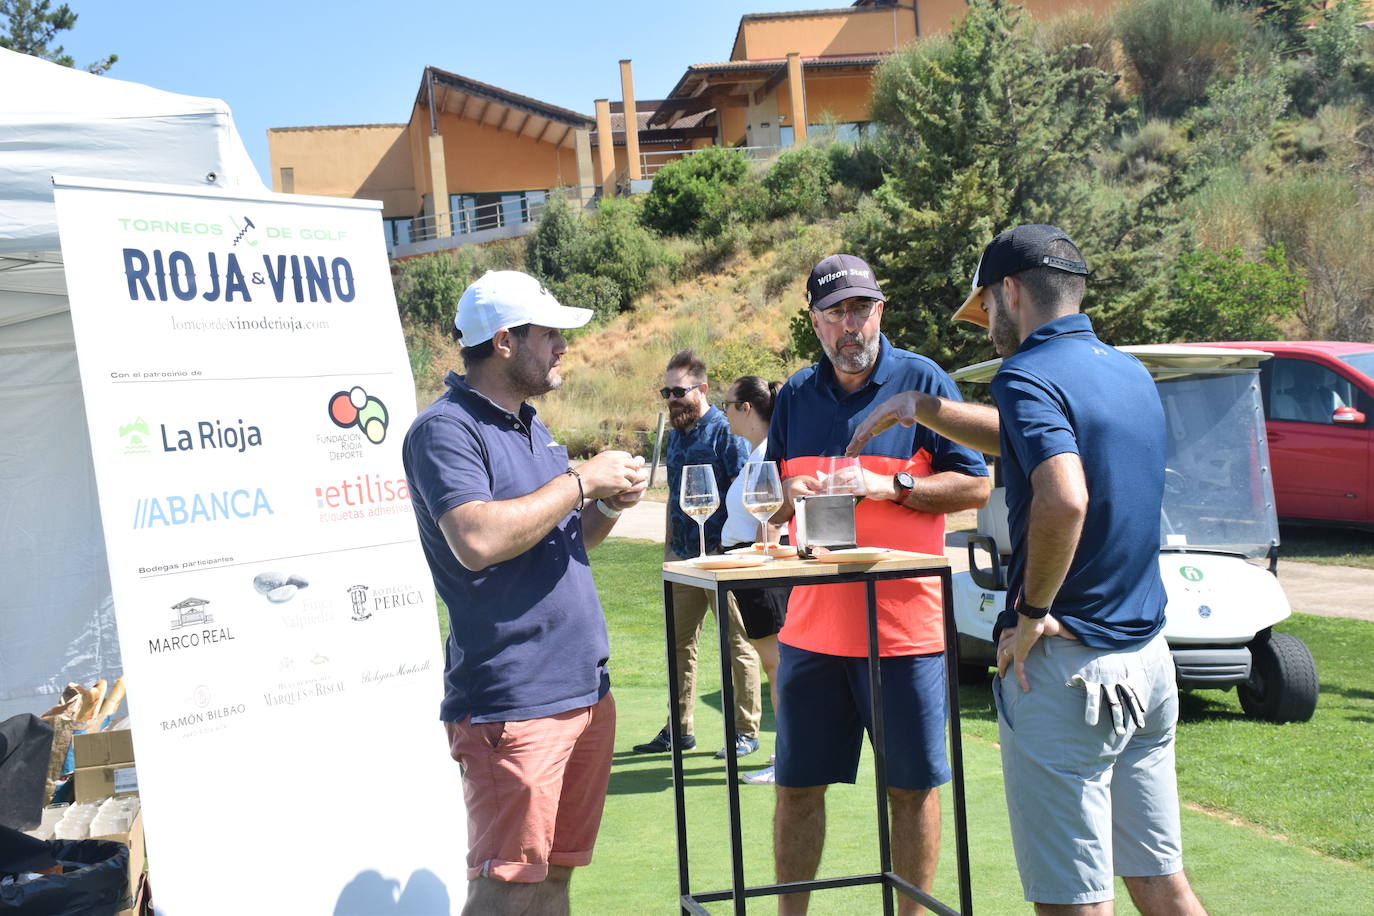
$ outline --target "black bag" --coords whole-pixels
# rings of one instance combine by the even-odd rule
[[[112,916],[133,906],[129,890],[129,848],[123,844],[99,840],[55,841],[45,843],[50,855],[67,869],[63,874],[45,876],[22,884],[0,885],[0,914],[7,916]]]
[[[53,740],[53,730],[50,724],[31,714],[20,714],[0,723],[0,825],[20,830],[32,829],[40,823],[47,773]]]

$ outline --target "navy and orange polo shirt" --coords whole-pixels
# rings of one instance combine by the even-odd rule
[[[777,394],[768,440],[766,459],[778,461],[781,476],[816,475],[826,457],[841,456],[857,427],[874,407],[896,393],[916,389],[954,400],[962,400],[956,385],[936,363],[921,355],[892,347],[885,335],[880,335],[880,350],[874,370],[867,383],[853,394],[840,387],[828,358],[793,375]],[[780,640],[788,645],[818,653],[853,657],[868,654],[864,586],[858,582],[793,588]],[[877,584],[880,654],[887,657],[944,651],[939,581],[928,578],[884,581]],[[918,424],[910,428],[896,426],[869,440],[859,460],[864,468],[886,477],[904,470],[918,478],[949,471],[984,477],[988,471],[981,455]],[[916,511],[889,501],[864,499],[855,510],[858,545],[944,554],[944,516]]]

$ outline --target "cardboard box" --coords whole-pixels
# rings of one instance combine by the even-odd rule
[[[73,739],[74,755],[74,765],[76,769],[131,763],[135,760],[130,730],[125,729],[115,731],[92,732],[76,734]]]
[[[136,767],[133,763],[79,768],[74,772],[75,800],[78,804],[102,799],[107,797],[136,794],[138,790]]]
[[[121,843],[129,847],[129,894],[134,903],[131,908],[120,912],[116,916],[134,916],[139,908],[139,899],[142,892],[142,883],[146,857],[143,828],[140,811],[135,816],[127,833],[95,837],[91,838]]]

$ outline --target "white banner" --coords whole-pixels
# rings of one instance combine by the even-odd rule
[[[400,457],[400,442],[415,413],[413,382],[398,320],[377,204],[287,195],[243,198],[170,186],[55,179],[60,233],[119,631],[158,912],[172,916],[256,913],[451,913],[463,906],[466,830],[459,778],[438,719],[443,663],[431,581],[420,547]],[[63,511],[62,493],[51,493],[53,511]]]

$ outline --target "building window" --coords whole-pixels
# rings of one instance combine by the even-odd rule
[[[450,195],[450,207],[454,234],[462,234],[528,222],[533,218],[537,218],[547,194],[546,190],[534,190]]]
[[[280,169],[280,187],[282,193],[294,193],[294,168],[288,167],[284,167]]]
[[[383,223],[387,246],[389,252],[397,247],[411,244],[411,218],[384,218]]]
[[[789,148],[795,145],[795,131],[793,127],[789,125],[780,127],[780,146],[783,148]]]

